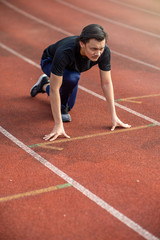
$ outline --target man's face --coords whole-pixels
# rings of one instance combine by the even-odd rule
[[[85,45],[84,43],[80,41],[80,48],[81,46],[80,52],[82,56],[86,56],[87,57],[92,61],[97,61],[99,57],[100,57],[104,50],[105,44],[105,39],[101,41],[98,41],[94,39],[90,39],[89,42],[88,41]]]

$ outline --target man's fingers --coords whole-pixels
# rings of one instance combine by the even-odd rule
[[[56,133],[58,134],[54,133],[53,133],[51,134],[46,135],[42,138],[47,141],[47,140],[52,141],[56,140],[60,135],[64,135],[64,137],[69,138],[71,137],[65,133],[61,134]]]
[[[60,135],[63,135],[61,134],[56,134],[52,139],[51,137],[49,141],[53,141],[57,139]],[[66,134],[66,133],[62,134],[67,138],[69,138],[71,137]]]
[[[48,140],[55,135],[53,134],[50,134],[46,135],[42,138],[47,141]]]
[[[111,131],[114,131],[117,126],[120,127],[127,128],[131,128],[131,125],[122,123],[122,124],[117,125],[113,126],[112,125]]]
[[[49,139],[49,141],[53,141],[58,138],[59,135],[57,133],[55,136]]]
[[[111,131],[114,131],[116,127],[117,126],[112,126]]]
[[[131,125],[127,124],[123,124],[123,127],[126,128],[131,128]]]
[[[70,138],[70,136],[65,133],[64,135],[66,138]]]

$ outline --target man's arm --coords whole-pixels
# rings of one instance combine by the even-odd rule
[[[132,127],[131,126],[120,121],[121,120],[117,117],[115,108],[114,99],[114,93],[112,81],[111,76],[111,71],[104,71],[100,70],[100,72],[101,86],[105,97],[108,103],[111,115],[112,121],[112,126],[111,130],[113,131],[117,126],[120,126],[126,128]]]
[[[55,140],[58,136],[63,135],[68,138],[70,137],[65,133],[61,116],[61,102],[60,95],[59,91],[62,83],[62,76],[58,76],[51,73],[50,82],[50,100],[52,113],[54,121],[55,124],[53,129],[50,134],[45,135],[43,139],[45,140],[49,140],[51,141]]]

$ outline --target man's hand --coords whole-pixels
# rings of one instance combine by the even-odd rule
[[[129,128],[132,126],[124,123],[116,116],[112,121],[112,126],[111,131],[114,131],[117,126],[125,128]]]
[[[62,135],[63,136],[67,138],[70,138],[65,132],[63,125],[62,119],[61,116],[61,103],[59,91],[60,88],[62,83],[62,76],[57,76],[51,73],[50,84],[50,101],[51,105],[52,113],[54,119],[54,123],[55,123],[54,127],[50,134],[45,135],[43,138],[45,140],[53,141],[58,138],[58,137]]]
[[[47,141],[47,140],[52,141],[53,141],[59,137],[59,136],[64,135],[64,137],[69,138],[71,137],[69,136],[65,133],[64,127],[63,129],[63,125],[58,125],[60,126],[54,126],[54,127],[51,133],[44,136],[43,139]]]

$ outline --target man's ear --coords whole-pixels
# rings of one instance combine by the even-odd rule
[[[81,41],[79,41],[80,47],[83,48],[84,48],[85,44]]]

